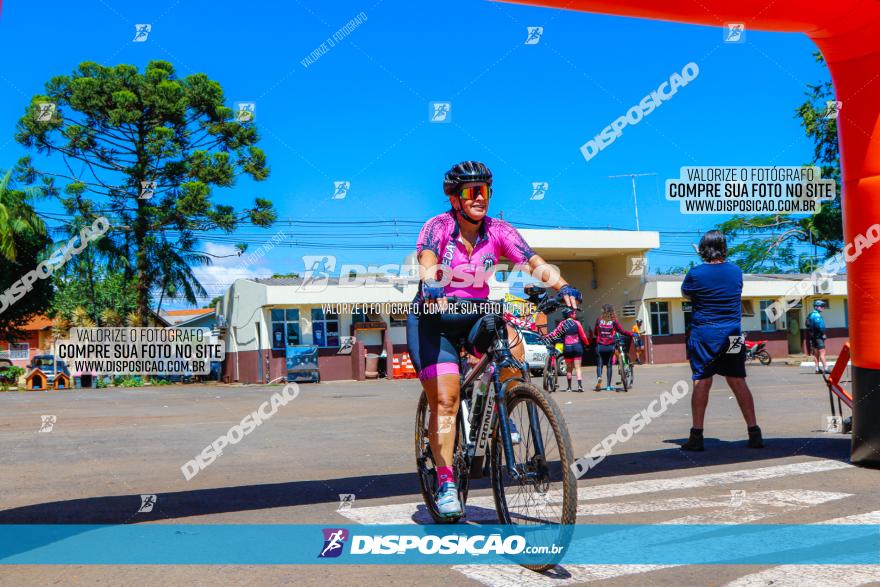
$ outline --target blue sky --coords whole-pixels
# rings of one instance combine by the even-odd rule
[[[640,228],[661,231],[661,249],[648,257],[653,268],[685,264],[693,258],[689,242],[726,216],[686,216],[662,197],[663,183],[685,165],[799,165],[810,161],[813,149],[793,115],[807,85],[828,77],[812,56],[814,44],[804,35],[747,31],[745,44],[723,44],[722,29],[486,2],[315,2],[270,3],[212,2],[28,2],[4,1],[0,25],[0,168],[9,168],[25,151],[11,139],[27,101],[53,75],[69,73],[80,61],[143,66],[153,58],[171,61],[181,76],[202,71],[222,84],[230,107],[237,101],[255,101],[258,127],[272,173],[264,183],[241,180],[234,188],[215,191],[214,201],[242,206],[257,196],[273,200],[281,220],[320,222],[402,220],[400,226],[324,224],[243,228],[233,237],[208,236],[204,246],[216,254],[230,253],[233,242],[248,241],[254,249],[282,229],[287,236],[249,272],[302,271],[301,255],[336,254],[339,263],[396,263],[414,246],[417,224],[448,207],[441,186],[443,172],[464,158],[484,160],[496,175],[490,215],[503,210],[506,220],[552,225],[635,228],[630,181],[607,176],[633,172],[658,174],[638,180]],[[587,163],[578,148],[692,60],[699,65],[700,76]],[[299,62],[361,11],[367,20],[307,68]],[[240,260],[222,259],[200,273],[211,291],[224,289]],[[429,101],[451,101],[453,122],[439,125],[428,121]],[[551,187],[544,201],[530,200],[533,181],[548,181]],[[524,45],[527,25],[545,27],[539,44]],[[352,182],[346,199],[332,200],[333,181]],[[147,42],[133,43],[136,23],[152,24]]]

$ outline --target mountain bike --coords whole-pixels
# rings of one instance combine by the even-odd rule
[[[558,533],[553,539],[556,544],[567,545],[576,519],[577,489],[576,479],[571,469],[573,454],[570,438],[563,416],[554,401],[529,382],[527,365],[513,357],[507,337],[506,324],[498,313],[495,320],[489,349],[463,377],[459,410],[456,420],[456,435],[453,465],[460,501],[464,509],[471,479],[490,477],[495,507],[500,523],[530,526],[558,525]],[[454,523],[461,519],[441,517],[436,505],[437,480],[428,429],[431,417],[427,396],[423,390],[418,403],[415,430],[415,453],[419,480],[424,500],[431,517],[437,524]],[[530,569],[541,571],[554,567],[562,555],[548,555],[547,563],[523,565]],[[518,374],[503,381],[500,376],[502,369],[514,369]],[[449,303],[472,303],[478,300],[448,297]]]
[[[624,337],[615,334],[615,342],[617,353],[617,357],[618,369],[624,392],[628,392],[629,389],[633,387],[634,379],[634,371],[633,366],[628,354],[628,344]]]
[[[545,361],[543,371],[543,389],[551,393],[558,389],[558,379],[560,375],[564,376],[566,374],[565,369],[565,363],[562,359],[562,354],[552,342],[547,345],[548,351],[548,355]]]

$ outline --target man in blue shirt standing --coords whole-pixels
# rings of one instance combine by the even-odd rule
[[[691,404],[693,424],[688,441],[680,448],[691,451],[703,451],[703,422],[714,375],[723,375],[735,396],[748,428],[748,446],[752,448],[764,447],[761,431],[757,424],[753,398],[745,379],[745,348],[741,331],[741,297],[743,285],[742,271],[734,264],[726,261],[727,253],[726,239],[720,231],[712,230],[702,236],[698,251],[704,263],[691,269],[684,278],[681,290],[684,297],[692,302],[692,318],[687,343],[687,347],[694,385]]]
[[[829,373],[826,361],[825,339],[826,339],[824,319],[822,313],[826,305],[824,301],[817,299],[814,303],[814,309],[808,316],[806,320],[806,326],[811,353],[816,359],[816,374]]]

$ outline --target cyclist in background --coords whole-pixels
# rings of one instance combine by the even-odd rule
[[[612,358],[616,352],[615,333],[620,333],[631,338],[633,333],[624,329],[618,321],[612,305],[606,303],[602,308],[602,314],[596,321],[593,333],[596,339],[597,367],[597,379],[594,391],[602,391],[602,367],[606,366],[608,378],[608,384],[604,389],[608,391],[613,391],[612,380]]]
[[[816,373],[830,373],[827,367],[825,341],[826,337],[824,320],[822,313],[825,307],[825,302],[822,300],[814,300],[814,309],[808,316],[805,324],[808,331],[808,337],[811,353],[815,357],[816,363]]]
[[[566,362],[567,391],[572,391],[572,372],[576,370],[577,384],[577,392],[583,392],[582,375],[582,358],[585,348],[589,346],[589,340],[580,322],[575,319],[576,310],[567,307],[563,314],[565,319],[545,338],[551,342],[560,340],[564,342],[563,356]]]
[[[644,342],[641,336],[642,332],[642,319],[637,319],[632,329],[633,337],[633,341],[636,353],[636,364],[641,365],[642,363],[642,353],[644,349]]]
[[[512,354],[522,362],[524,354],[522,342],[513,328],[495,322],[497,316],[484,314],[477,311],[447,312],[448,296],[487,299],[490,291],[483,272],[495,266],[502,256],[518,264],[527,264],[530,274],[538,274],[550,267],[530,247],[509,223],[487,216],[492,189],[492,173],[484,164],[476,161],[465,161],[454,166],[445,174],[443,188],[452,209],[428,220],[421,230],[417,243],[417,254],[420,267],[420,284],[414,303],[417,307],[428,306],[429,312],[410,312],[407,321],[407,342],[411,356],[428,399],[430,411],[429,442],[436,469],[438,490],[435,501],[442,516],[456,517],[462,514],[453,468],[457,416],[460,402],[459,341],[466,340],[472,355],[485,353],[489,333],[496,329],[502,337],[519,342],[511,345]],[[558,291],[564,305],[575,309],[582,296],[559,275],[549,286]],[[453,270],[455,278],[446,285],[440,285],[441,272]]]

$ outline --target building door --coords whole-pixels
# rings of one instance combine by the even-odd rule
[[[800,309],[792,309],[786,312],[788,348],[789,354],[801,354],[803,351],[801,337],[801,313]]]

